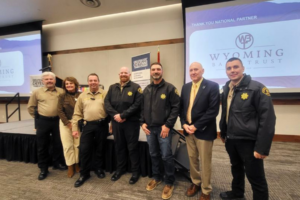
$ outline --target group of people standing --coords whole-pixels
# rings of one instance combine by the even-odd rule
[[[186,84],[182,87],[181,96],[175,87],[163,79],[163,66],[159,63],[152,63],[150,69],[152,81],[143,91],[140,86],[130,80],[131,73],[127,67],[121,67],[119,74],[120,82],[110,86],[108,92],[98,87],[100,82],[97,74],[93,73],[88,76],[89,90],[82,93],[78,92],[78,81],[72,77],[67,77],[63,82],[63,89],[55,87],[55,75],[51,72],[43,72],[42,79],[45,87],[35,90],[30,98],[28,105],[28,111],[36,120],[36,128],[38,151],[38,166],[41,171],[37,179],[42,180],[48,176],[49,152],[48,147],[51,133],[53,142],[53,168],[64,170],[68,166],[68,177],[72,177],[75,172],[80,172],[80,176],[74,186],[79,187],[90,178],[90,171],[93,169],[98,178],[105,178],[104,162],[105,143],[110,128],[114,136],[117,164],[117,168],[110,180],[117,181],[126,171],[128,155],[130,159],[132,175],[128,184],[135,184],[140,178],[140,165],[138,145],[139,134],[141,126],[146,135],[152,163],[152,180],[146,185],[146,190],[151,191],[164,180],[165,184],[162,194],[162,199],[169,199],[173,193],[175,178],[175,167],[171,148],[172,136],[171,131],[179,115],[186,141],[190,165],[190,174],[192,183],[185,193],[188,197],[194,196],[201,190],[200,200],[209,200],[212,190],[211,179],[212,165],[211,167],[213,142],[217,138],[216,117],[219,112],[221,98],[222,112],[220,124],[221,138],[225,145],[230,158],[232,175],[232,190],[220,194],[221,199],[235,199],[244,197],[245,180],[245,173],[253,189],[253,199],[268,199],[268,188],[264,172],[263,161],[269,154],[275,127],[275,115],[269,91],[264,85],[251,79],[249,75],[244,74],[244,67],[242,61],[238,58],[230,58],[226,64],[226,72],[229,80],[225,85],[220,99],[219,84],[203,78],[204,69],[200,63],[195,62],[190,65],[189,72],[192,82]],[[164,174],[160,170],[160,160],[163,160]],[[111,120],[111,127],[107,126]]]

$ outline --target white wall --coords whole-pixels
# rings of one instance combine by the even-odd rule
[[[43,26],[43,35],[45,39],[45,51],[53,51],[91,47],[142,42],[179,38],[183,38],[183,28],[181,4],[176,4],[174,5],[157,8],[149,9],[124,13],[85,20],[79,20],[74,22],[49,25]]]
[[[181,8],[180,4],[166,7],[141,11],[126,13],[87,20],[81,20],[75,22],[44,26],[43,28],[44,42],[44,52],[93,47],[112,45],[144,42],[168,39],[183,38],[183,28]],[[86,78],[89,73],[95,72],[99,74],[100,80],[106,89],[112,84],[118,81],[118,71],[121,66],[130,66],[131,58],[133,56],[149,52],[151,53],[151,62],[156,61],[157,47],[155,46],[123,49],[59,55],[53,56],[52,60],[55,73],[60,77],[73,76],[77,78],[81,84],[86,84]],[[164,78],[173,84],[181,91],[181,87],[184,79],[184,44],[160,45],[161,57],[161,61],[164,67]],[[276,134],[291,135],[300,135],[300,105],[279,105],[274,107],[277,117],[276,130]],[[4,106],[0,104],[0,121],[4,122],[6,118],[2,118],[5,114]],[[22,119],[29,119],[26,109],[26,105],[22,105]],[[178,122],[175,128],[180,129],[180,125]],[[218,115],[217,121],[220,120]],[[16,121],[16,118],[11,119]]]
[[[276,134],[287,135],[300,135],[300,105],[278,105],[276,106],[275,107],[275,111],[277,119],[276,120],[276,126],[275,130]]]
[[[151,56],[150,61],[154,63],[157,59],[157,47],[153,46],[148,47],[134,48],[91,52],[59,55],[53,57],[53,64],[55,62],[54,71],[59,77],[64,78],[67,76],[73,76],[77,78],[80,84],[87,84],[87,75],[93,72],[98,74],[100,79],[100,83],[104,85],[106,90],[112,84],[119,81],[118,75],[120,67],[125,66],[131,67],[131,57],[145,53],[150,52]],[[183,83],[183,78],[182,74],[184,73],[183,62],[184,57],[183,44],[173,44],[169,45],[160,46],[161,56],[161,61],[164,67],[164,78],[168,81],[173,83],[176,87],[180,89]]]

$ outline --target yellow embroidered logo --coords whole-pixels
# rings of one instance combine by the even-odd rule
[[[175,89],[175,95],[176,93],[179,97],[179,93],[177,89]]]
[[[161,94],[161,99],[165,99],[166,97],[166,95],[165,94]]]
[[[243,93],[241,96],[241,99],[244,100],[248,99],[249,95],[247,93]]]
[[[142,94],[143,92],[144,91],[140,88],[139,87],[138,92]]]
[[[133,93],[130,91],[128,92],[128,96],[132,96]]]
[[[269,90],[265,87],[263,88],[262,89],[262,93],[263,93],[268,96],[271,96]]]

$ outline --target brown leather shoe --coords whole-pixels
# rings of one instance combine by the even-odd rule
[[[202,193],[201,194],[200,199],[198,200],[210,200],[210,194],[206,195]]]
[[[162,199],[167,199],[171,198],[173,192],[174,186],[175,185],[165,185],[165,186],[162,193]]]
[[[76,163],[75,166],[75,170],[77,173],[80,172],[80,168],[78,163]]]
[[[201,188],[202,187],[195,185],[193,182],[187,190],[185,194],[186,196],[191,197],[197,194],[198,192]]]
[[[74,174],[74,165],[70,165],[72,166],[68,166],[68,170],[67,175],[69,178],[72,178]]]
[[[146,190],[150,191],[154,189],[155,187],[161,183],[161,181],[157,181],[155,179],[151,180],[148,184],[147,183]]]

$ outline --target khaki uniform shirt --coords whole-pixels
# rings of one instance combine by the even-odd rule
[[[121,93],[122,91],[125,85],[126,86],[127,85],[129,81],[126,82],[122,85],[121,81],[120,83],[121,89]]]
[[[48,117],[53,117],[58,116],[57,105],[58,107],[58,98],[60,94],[64,93],[63,89],[57,87],[56,86],[54,90],[51,91],[47,89],[49,88],[43,87],[38,89],[34,90],[30,98],[27,106],[29,114],[34,118],[34,110],[37,106],[39,115],[45,116]]]
[[[94,94],[88,90],[88,91],[83,92],[79,97],[76,103],[74,112],[72,120],[72,131],[78,131],[78,121],[82,119],[86,121],[93,121],[103,119],[107,117],[107,114],[104,107],[104,100],[107,93],[107,92],[100,88],[99,89],[95,94]]]

